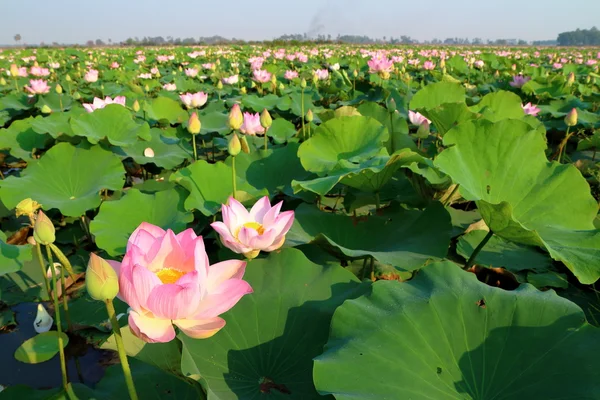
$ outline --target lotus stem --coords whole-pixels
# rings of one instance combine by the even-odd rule
[[[192,135],[192,142],[193,148],[194,160],[196,161],[198,160],[197,156],[196,139],[195,135]]]
[[[234,156],[232,156],[232,185],[233,191],[232,196],[236,201],[236,194],[237,190],[236,185],[236,172],[235,161],[236,157]]]
[[[116,316],[116,312],[113,304],[112,299],[107,299],[105,303],[115,338],[117,349],[128,390],[129,394],[131,400],[138,400],[138,398],[131,372],[122,338],[119,324]]]
[[[268,128],[265,128],[264,139],[264,150],[267,151],[268,149],[268,138],[267,131],[268,133]]]
[[[570,138],[575,132],[568,133],[570,132],[570,126],[567,127],[566,135],[562,142],[560,143],[559,147],[558,162],[561,163],[564,150]]]
[[[445,207],[447,207],[450,205],[451,201],[452,198],[459,188],[460,184],[456,184],[452,191],[443,203],[444,208]]]
[[[38,243],[36,243],[36,250],[39,262],[41,268],[42,276],[47,294],[48,297],[51,301],[51,291],[49,283],[46,274],[46,269],[44,261],[45,261],[42,254],[41,245]]]
[[[484,238],[475,249],[468,260],[464,268],[462,269],[467,270],[473,266],[476,260],[476,258],[479,253],[484,247],[491,238],[493,235],[493,233],[490,229]]]
[[[301,93],[301,112],[302,136],[305,141],[306,140],[305,127],[305,121],[304,98],[304,88],[302,88]]]

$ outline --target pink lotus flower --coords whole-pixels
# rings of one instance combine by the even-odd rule
[[[483,68],[485,64],[483,60],[478,60],[474,62],[475,69],[476,68],[481,69]]]
[[[214,65],[213,63],[206,63],[202,64],[202,66],[204,69],[211,69],[215,66]]]
[[[265,83],[270,81],[272,75],[268,71],[259,69],[253,71],[254,80],[261,83]]]
[[[393,68],[393,61],[389,60],[384,54],[378,53],[370,59],[367,63],[368,64],[370,73],[374,73],[391,72]]]
[[[187,108],[198,108],[203,106],[207,101],[208,95],[203,92],[199,92],[195,93],[187,93],[180,95],[180,99]]]
[[[517,75],[513,77],[513,81],[509,82],[510,86],[517,88],[520,88],[530,80],[532,78],[526,77],[521,76],[523,75]]]
[[[116,62],[112,62],[110,65],[111,70],[112,69],[116,69],[120,67],[119,63],[115,61]]]
[[[423,67],[426,70],[433,70],[435,68],[435,64],[433,62],[428,60],[424,62]]]
[[[266,130],[262,126],[260,122],[260,113],[253,114],[246,112],[243,115],[243,123],[240,129],[241,132],[248,135],[254,136],[257,134],[264,134]]]
[[[553,63],[553,68],[556,69],[560,69],[564,66],[560,63],[556,62],[557,63]]]
[[[152,69],[151,67],[150,73],[154,75],[160,75],[159,69],[157,67],[153,67]]]
[[[169,61],[169,57],[164,55],[158,55],[156,58],[157,62],[162,63]]]
[[[408,112],[408,116],[410,121],[413,125],[419,126],[426,122],[431,125],[431,121],[429,120],[424,116],[418,112],[414,112],[409,110]]]
[[[520,104],[525,113],[525,114],[535,116],[541,111],[536,105],[532,105],[530,102],[525,105]]]
[[[220,236],[223,245],[236,253],[241,254],[250,259],[255,258],[261,251],[270,252],[278,249],[285,243],[285,236],[293,224],[294,216],[293,210],[280,213],[283,201],[271,207],[269,199],[266,195],[256,203],[249,212],[240,202],[230,197],[227,205],[222,205],[223,222],[215,222],[210,224]]]
[[[30,68],[30,74],[34,76],[41,77],[50,75],[50,73],[49,69],[40,67],[38,66],[34,66]]]
[[[177,90],[176,84],[174,83],[168,83],[163,85],[163,89],[167,91],[173,91]]]
[[[85,81],[88,82],[92,83],[97,81],[98,79],[98,71],[93,69],[91,69],[85,73],[84,78]]]
[[[227,77],[222,79],[222,83],[225,84],[229,85],[233,85],[239,82],[239,78],[238,75],[233,75],[229,77]]]
[[[152,79],[153,77],[151,73],[141,73],[141,74],[137,76],[142,79]]]
[[[58,62],[51,62],[48,64],[50,68],[55,69],[61,68],[60,67],[60,63]]]
[[[17,69],[17,76],[22,77],[26,77],[28,76],[28,72],[26,67],[21,67]]]
[[[318,80],[327,80],[329,77],[329,71],[326,69],[318,69],[314,71],[314,75],[316,76]]]
[[[285,79],[291,80],[297,78],[299,76],[297,71],[287,70],[284,75]]]
[[[188,68],[184,70],[186,71],[185,72],[186,76],[191,77],[196,77],[198,74],[198,69],[192,68]]]
[[[50,88],[45,80],[39,79],[41,80],[30,80],[30,86],[25,86],[26,90],[33,94],[45,94],[49,92]]]
[[[126,96],[117,96],[113,99],[108,96],[103,100],[99,98],[95,97],[94,96],[93,103],[84,103],[83,106],[87,112],[92,112],[97,109],[101,109],[110,104],[116,104],[124,106],[126,105]]]
[[[211,337],[225,325],[225,321],[218,316],[232,308],[243,296],[252,292],[250,285],[242,279],[247,263],[239,260],[231,260],[210,265],[204,246],[203,238],[196,235],[191,228],[176,235],[170,230],[165,231],[159,227],[143,222],[133,233],[129,239],[125,256],[122,263],[109,261],[119,276],[119,297],[130,306],[128,322],[132,333],[139,338],[150,343],[172,341],[175,337],[174,324],[188,336],[197,339]]]

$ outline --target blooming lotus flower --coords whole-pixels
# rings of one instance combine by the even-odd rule
[[[260,114],[258,113],[253,114],[246,112],[243,115],[243,123],[241,127],[240,126],[240,131],[245,134],[253,136],[257,134],[264,134],[266,130],[262,126],[260,122]]]
[[[44,76],[48,76],[50,73],[49,69],[40,67],[38,66],[34,66],[30,68],[30,73],[31,75],[39,77]]]
[[[137,76],[142,79],[152,79],[153,77],[151,73],[141,73],[141,74]]]
[[[423,67],[426,70],[433,70],[435,68],[435,64],[433,62],[428,60],[424,62]]]
[[[198,74],[198,69],[192,68],[187,68],[183,71],[185,71],[186,76],[191,77],[196,77]]]
[[[326,69],[318,69],[314,71],[314,73],[318,80],[325,80],[329,78],[329,71]]]
[[[175,338],[174,324],[184,333],[190,337],[198,339],[211,337],[225,325],[225,321],[218,316],[230,309],[245,295],[252,292],[250,285],[242,279],[245,271],[246,263],[239,260],[231,260],[210,265],[204,246],[203,238],[197,236],[191,228],[176,235],[170,230],[166,231],[157,226],[144,222],[130,236],[122,263],[109,261],[119,276],[119,297],[130,306],[129,317],[129,327],[134,335],[147,342],[169,342]]]
[[[393,68],[393,61],[389,60],[384,54],[380,53],[373,56],[367,63],[368,64],[370,73],[379,73],[390,72]]]
[[[169,61],[169,57],[164,55],[158,55],[156,58],[157,62],[162,63]]]
[[[485,64],[483,60],[478,60],[474,62],[474,66],[479,69],[483,68]]]
[[[150,72],[152,73],[150,74],[156,75],[160,75],[159,69],[157,67],[153,67],[154,68],[151,68]]]
[[[175,91],[177,88],[175,83],[168,83],[163,85],[163,89],[167,91]]]
[[[270,81],[271,77],[271,73],[265,70],[261,70],[259,69],[253,71],[254,80],[261,83],[265,83]]]
[[[285,79],[291,80],[297,78],[298,78],[298,73],[297,71],[287,70],[284,75]]]
[[[110,104],[117,104],[125,106],[126,102],[126,96],[117,96],[113,99],[108,96],[103,100],[99,98],[95,97],[94,96],[93,103],[84,103],[83,106],[87,112],[92,112],[97,109],[101,109]]]
[[[61,68],[60,67],[60,63],[58,62],[51,62],[48,64],[50,68],[55,69]]]
[[[331,64],[330,69],[333,71],[338,71],[340,68],[340,64],[338,63],[336,63],[332,65]]]
[[[222,81],[223,84],[233,85],[239,82],[239,76],[237,75],[231,75],[233,76],[223,78]]]
[[[89,69],[84,76],[84,80],[91,83],[96,82],[98,79],[98,71],[93,69]]]
[[[525,114],[535,116],[541,111],[537,106],[533,105],[530,102],[525,105],[520,104],[525,113]]]
[[[283,201],[274,206],[270,205],[269,197],[265,196],[256,203],[249,212],[240,202],[230,197],[227,205],[222,205],[223,222],[215,222],[210,224],[220,236],[223,245],[236,253],[241,254],[250,259],[254,258],[262,251],[270,252],[278,249],[285,243],[285,236],[293,224],[294,216],[294,211],[280,212]]]
[[[50,88],[45,80],[40,79],[38,80],[30,80],[30,86],[26,86],[25,89],[31,93],[34,94],[45,94],[49,92]]]
[[[202,66],[204,69],[213,69],[214,65],[213,63],[206,63],[202,64]]]
[[[561,69],[563,66],[563,64],[556,62],[557,63],[553,63],[553,68],[556,69]]]
[[[195,93],[187,93],[180,95],[180,99],[187,108],[198,108],[203,106],[207,101],[208,95],[203,92],[199,92]]]
[[[517,75],[513,77],[513,81],[509,83],[511,87],[520,88],[532,78],[526,77],[521,76],[523,75]]]
[[[119,63],[117,62],[113,62],[110,64],[110,68],[112,69],[116,69],[120,67]]]
[[[431,125],[431,121],[429,120],[424,116],[418,112],[414,112],[409,110],[408,112],[408,116],[410,121],[413,125],[419,126],[426,122]]]
[[[28,71],[26,67],[19,67],[21,68],[17,68],[17,76],[22,77],[27,77],[28,75]]]

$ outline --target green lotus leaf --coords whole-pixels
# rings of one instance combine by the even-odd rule
[[[373,102],[366,102],[357,107],[361,115],[373,118],[377,120],[386,127],[390,135],[389,139],[385,144],[389,154],[391,154],[400,149],[409,148],[413,150],[417,148],[414,142],[410,136],[408,136],[409,130],[407,122],[398,112],[389,113],[387,109]]]
[[[73,101],[72,97],[64,94],[53,93],[52,92],[38,97],[38,100],[36,104],[36,107],[41,110],[46,105],[54,113],[64,112],[65,110],[69,110],[73,105]]]
[[[158,97],[144,104],[144,108],[148,115],[148,117],[157,121],[166,120],[169,124],[182,123],[188,119],[188,115],[186,111],[182,109],[180,102],[166,97]]]
[[[25,262],[32,260],[32,246],[28,244],[26,245],[13,245],[6,243],[7,238],[4,232],[0,231],[0,276],[18,271],[22,269]]]
[[[90,224],[90,229],[96,240],[97,245],[112,256],[124,254],[129,236],[144,221],[161,227],[165,229],[171,229],[176,232],[182,231],[193,219],[193,215],[182,207],[186,195],[183,188],[164,190],[153,194],[145,194],[135,189],[129,189],[124,197],[115,201],[104,202],[101,206],[98,214]]]
[[[296,135],[297,132],[294,125],[290,122],[282,118],[278,118],[273,120],[272,125],[267,132],[267,135],[272,138],[278,144],[284,143]]]
[[[598,204],[591,195],[589,185],[574,166],[548,162],[544,152],[546,145],[544,137],[525,122],[517,120],[504,120],[494,123],[482,120],[462,124],[447,133],[443,144],[448,147],[436,158],[435,165],[459,184],[461,193],[466,199],[476,201],[482,216],[492,231],[500,237],[523,244],[539,246],[546,249],[554,259],[561,261],[573,272],[582,283],[594,283],[600,276],[600,266],[596,261],[600,255],[600,231],[596,230],[593,223],[598,211]]]
[[[522,101],[520,97],[512,92],[504,91],[499,91],[485,95],[477,105],[470,107],[471,111],[482,114],[487,119],[493,122],[496,122],[503,119],[521,119],[526,115],[521,106]]]
[[[445,82],[438,82],[427,85],[416,93],[412,98],[410,102],[410,110],[432,109],[446,103],[464,103],[465,99],[465,90],[463,86],[457,83]]]
[[[101,202],[100,192],[102,189],[117,190],[123,188],[125,171],[121,162],[117,156],[95,145],[89,149],[77,148],[67,143],[59,143],[46,152],[40,159],[30,163],[21,177],[10,177],[0,182],[0,196],[6,207],[13,208],[23,199],[30,198],[39,202],[46,209],[58,208],[65,216],[81,216],[88,210],[98,207]]]
[[[56,331],[50,331],[41,333],[27,340],[16,349],[14,356],[18,361],[29,364],[35,364],[47,361],[54,357],[60,351],[59,341],[59,333]],[[68,344],[69,340],[68,336],[62,331],[60,335],[62,339],[63,349]]]
[[[18,158],[28,161],[33,159],[32,154],[35,150],[44,148],[49,139],[49,135],[39,134],[32,127],[33,118],[27,119],[14,121],[8,128],[0,129],[0,149],[9,149],[10,154]]]
[[[221,135],[224,135],[230,132],[232,130],[227,126],[228,115],[221,112],[215,111],[216,112],[201,113],[199,117],[201,121],[201,133],[203,135],[215,132]]]
[[[273,94],[269,94],[263,97],[259,97],[253,94],[242,96],[242,103],[245,108],[251,109],[255,112],[261,113],[265,109],[269,110],[273,110],[277,105],[280,101],[280,97]]]
[[[315,359],[314,376],[315,384],[321,395],[332,394],[339,400],[372,399],[505,399],[509,400],[532,399],[597,399],[600,387],[596,374],[600,364],[596,356],[600,350],[600,331],[586,322],[583,311],[575,304],[556,295],[553,291],[541,292],[526,284],[513,291],[491,287],[479,282],[474,274],[463,271],[451,262],[441,262],[427,266],[409,282],[379,281],[372,286],[372,293],[355,300],[349,300],[336,310],[332,321],[330,338],[322,355]]]
[[[31,122],[31,126],[34,131],[40,134],[48,133],[55,139],[61,135],[73,136],[74,134],[70,124],[71,112],[66,112],[64,113],[53,113],[44,117],[45,116],[36,116]]]
[[[138,137],[146,140],[150,140],[149,125],[145,122],[140,125],[134,121],[130,112],[127,108],[117,104],[111,104],[101,109],[98,109],[91,113],[84,113],[71,118],[71,127],[74,134],[80,136],[84,137],[90,142],[94,144],[106,137],[111,144],[118,146],[129,146],[137,142]]]
[[[226,321],[226,326],[213,337],[205,340],[194,340],[182,334],[178,336],[183,343],[182,370],[184,374],[203,381],[207,390],[209,400],[284,398],[314,400],[323,398],[314,390],[312,375],[313,358],[321,353],[328,336],[330,320],[335,309],[348,297],[355,297],[369,287],[360,283],[351,273],[338,266],[326,267],[312,263],[299,250],[287,249],[277,253],[271,253],[268,258],[250,261],[243,278],[250,283],[254,292],[243,297],[238,304],[222,316]]]

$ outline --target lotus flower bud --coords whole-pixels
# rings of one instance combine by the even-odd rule
[[[36,211],[42,207],[42,205],[35,201],[30,198],[28,198],[19,202],[16,207],[16,217],[25,216],[33,216]]]
[[[578,115],[577,110],[574,108],[565,116],[564,121],[567,126],[571,127],[577,125],[578,119]]]
[[[115,298],[119,291],[118,277],[115,270],[107,261],[93,253],[91,253],[86,272],[85,280],[87,292],[93,299],[102,301],[111,300]]]
[[[136,113],[140,111],[140,105],[137,99],[136,99],[133,104],[132,107],[133,109]]]
[[[40,210],[37,215],[34,225],[34,238],[37,243],[44,245],[48,245],[55,242],[55,229],[50,219]]]
[[[300,83],[301,88],[305,88],[307,87],[307,83],[305,79],[303,77]]]
[[[16,64],[11,64],[10,69],[10,75],[14,77],[17,77],[18,75],[18,68]]]
[[[354,72],[352,73],[354,78],[358,77],[358,72],[356,69],[352,71]]]
[[[241,144],[241,148],[244,153],[248,154],[250,153],[250,149],[246,138],[246,135],[242,135],[241,139],[240,140]]]
[[[500,76],[500,74],[498,70],[496,70],[494,74],[495,79],[496,78],[499,78]]]
[[[81,96],[79,92],[74,92],[72,96],[74,98],[72,99],[78,100],[82,97]]]
[[[200,133],[201,129],[201,123],[196,112],[193,112],[188,122],[188,132],[193,135]]]
[[[442,57],[440,60],[439,64],[440,68],[444,69],[446,65],[445,57]]]
[[[591,77],[588,75],[585,80],[586,84],[589,84],[591,81]]]
[[[279,90],[283,91],[285,87],[283,83],[279,83],[278,88]]]
[[[178,70],[180,71],[178,72],[183,72],[183,70],[182,66],[179,66]]]
[[[0,78],[0,85],[4,86],[5,84],[6,86],[6,80],[4,78]]]
[[[241,127],[243,123],[243,117],[239,104],[235,103],[232,108],[229,114],[228,121],[228,126],[233,130],[239,130]]]
[[[65,80],[69,82],[73,80],[72,79],[68,73],[65,78]]]
[[[308,122],[312,122],[314,118],[314,113],[313,115],[312,109],[309,109],[306,114],[306,121]]]
[[[55,86],[55,90],[57,94],[62,94],[63,92],[62,86],[59,84],[58,84]]]
[[[219,90],[223,89],[223,85],[220,79],[219,81],[218,81],[216,86],[218,90]]]
[[[229,154],[233,156],[237,156],[240,152],[242,148],[242,146],[239,138],[237,134],[237,133],[234,132],[228,144],[228,150]]]
[[[430,134],[430,127],[429,123],[426,119],[419,127],[417,131],[416,136],[418,138],[423,139],[427,138]]]
[[[252,80],[250,84],[251,88],[255,88],[256,87],[256,83],[253,81]]]
[[[247,92],[247,91],[246,87],[242,87],[240,91],[242,94],[246,94]]]
[[[397,107],[395,100],[393,97],[389,96],[386,102],[386,107],[389,113],[393,113],[396,111]]]
[[[277,80],[276,76],[277,75],[273,74],[271,76],[270,82],[271,80],[271,83],[276,84]]]
[[[147,83],[144,87],[144,89],[147,93],[148,91],[149,93],[150,89],[148,85]]]
[[[41,109],[41,112],[45,114],[50,114],[52,111],[48,105],[43,105]]]
[[[267,109],[265,108],[261,114],[260,117],[260,123],[263,128],[267,129],[271,127],[272,123],[272,119]]]
[[[220,59],[217,59],[215,62],[216,65],[219,66],[220,66],[221,62]]]
[[[572,86],[575,81],[575,74],[572,72],[570,72],[567,77],[567,86]]]

